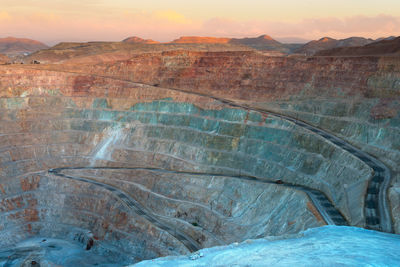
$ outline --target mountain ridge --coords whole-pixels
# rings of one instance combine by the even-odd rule
[[[314,40],[307,43],[298,49],[297,49],[293,52],[309,55],[313,55],[323,50],[336,48],[340,47],[344,47],[359,46],[366,45],[371,43],[375,41],[374,40],[361,37],[351,37],[343,39],[336,39],[329,37],[323,37],[318,40]]]
[[[363,46],[342,47],[338,47],[326,50],[320,51],[315,55],[320,56],[359,56],[382,55],[400,55],[400,37],[395,38],[386,38],[377,42],[373,42]]]

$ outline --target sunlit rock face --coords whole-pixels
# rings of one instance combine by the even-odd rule
[[[218,245],[271,235],[293,233],[325,224],[303,192],[282,186],[232,178],[232,175],[250,175],[267,180],[276,180],[303,185],[320,190],[326,194],[352,225],[364,226],[363,204],[364,192],[372,170],[356,158],[318,136],[282,119],[228,106],[212,99],[167,89],[84,75],[10,67],[0,69],[0,106],[2,114],[0,125],[0,223],[1,247],[8,248],[30,238],[53,238],[74,244],[79,241],[84,251],[88,243],[93,242],[90,252],[100,257],[107,256],[111,263],[116,259],[129,263],[161,256],[189,253],[189,249],[176,238],[173,232],[164,231],[127,206],[115,192],[89,183],[64,178],[48,172],[49,169],[67,167],[115,167],[101,170],[87,169],[63,170],[64,175],[83,177],[114,186],[137,201],[162,222],[172,229],[179,229],[203,247]],[[114,168],[135,166],[150,167],[176,171],[201,172],[205,175],[164,173]],[[211,172],[226,175],[214,177]]]

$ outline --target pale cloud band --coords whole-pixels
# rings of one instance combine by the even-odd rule
[[[61,41],[88,41],[93,40],[118,41],[126,37],[134,35],[145,38],[149,38],[161,41],[169,41],[183,35],[215,36],[234,37],[255,36],[263,34],[268,34],[274,37],[282,37],[293,36],[309,39],[314,39],[326,36],[341,38],[353,36],[363,36],[373,38],[395,35],[400,35],[400,16],[381,15],[373,16],[355,16],[340,18],[331,17],[327,18],[321,18],[305,19],[294,22],[266,20],[236,20],[221,17],[203,20],[190,19],[173,10],[161,10],[149,12],[135,10],[129,12],[125,11],[106,15],[89,17],[41,12],[24,14],[13,12],[0,12],[0,36],[7,36],[28,37],[50,43]]]

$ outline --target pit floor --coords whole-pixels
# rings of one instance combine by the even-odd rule
[[[17,266],[30,266],[35,267],[42,266],[62,266],[66,267],[73,266],[103,266],[108,267],[117,266],[121,266],[121,263],[111,262],[108,256],[98,254],[95,250],[86,250],[86,247],[82,243],[57,239],[42,237],[35,237],[19,243],[13,247],[6,249],[2,249],[0,252],[0,266],[8,267]]]

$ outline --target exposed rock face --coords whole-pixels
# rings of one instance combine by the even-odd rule
[[[361,46],[374,42],[374,40],[360,37],[352,37],[345,39],[337,40],[332,38],[326,37],[325,37],[318,40],[314,40],[295,50],[296,53],[300,53],[308,55],[313,55],[320,51],[330,49],[342,47]]]
[[[165,52],[136,56],[125,62],[98,64],[94,66],[73,66],[72,70],[84,73],[92,73],[167,87],[176,88],[227,98],[297,117],[310,123],[334,133],[380,159],[391,168],[394,181],[400,181],[399,168],[400,157],[399,148],[400,133],[399,94],[400,78],[399,57],[266,57],[253,52],[206,53],[202,52]]]
[[[71,166],[107,166],[114,167],[145,166],[176,170],[204,171],[232,174],[248,173],[271,179],[297,180],[312,185],[312,174],[324,175],[335,168],[326,168],[332,156],[338,165],[344,157],[362,172],[369,172],[368,168],[327,144],[327,155],[315,155],[308,142],[326,146],[308,132],[294,130],[295,126],[273,118],[264,118],[258,114],[230,108],[212,99],[155,87],[138,85],[87,75],[76,75],[57,72],[24,69],[14,67],[1,69],[1,92],[0,105],[2,112],[0,147],[2,217],[1,222],[2,247],[35,236],[65,237],[65,233],[91,232],[95,238],[100,250],[106,248],[117,256],[132,261],[188,252],[187,248],[168,233],[159,229],[127,207],[116,194],[90,184],[67,180],[47,173],[47,169]],[[261,185],[224,177],[177,175],[157,175],[147,172],[95,172],[95,179],[117,186],[139,201],[171,227],[176,226],[197,241],[202,247],[276,234],[292,233],[323,224],[304,193],[275,185]],[[346,209],[346,193],[334,184],[328,186],[315,180],[315,187],[331,190],[331,197]],[[93,173],[83,171],[68,173],[78,177],[91,177]],[[348,212],[356,223],[362,219],[362,214]],[[283,166],[282,161],[292,162],[290,169]],[[292,143],[296,149],[292,151],[287,149],[287,143]],[[358,175],[349,168],[348,172]],[[297,164],[291,161],[295,156]],[[302,152],[302,148],[312,150]]]
[[[29,39],[21,38],[8,37],[6,38],[0,38],[0,53],[6,54],[9,55],[20,55],[26,53],[31,53],[39,50],[48,48],[48,46],[38,41],[33,40]]]
[[[37,172],[33,174],[28,174],[17,177],[10,175],[8,179],[2,178],[2,216],[0,222],[2,229],[0,233],[1,239],[0,246],[4,248],[32,237],[50,237],[73,241],[74,240],[82,242],[82,248],[86,247],[89,237],[96,241],[99,254],[109,254],[111,260],[123,263],[129,263],[147,258],[152,258],[161,255],[179,254],[187,252],[185,247],[168,235],[164,236],[162,232],[144,219],[136,215],[127,207],[116,196],[104,189],[87,184],[49,176],[44,172]],[[150,243],[160,242],[160,245],[151,247]],[[173,246],[176,250],[170,251],[168,246]]]
[[[324,138],[293,123],[274,116],[227,105],[205,95],[212,95],[250,105],[274,110],[296,117],[334,133],[381,159],[392,169],[395,182],[400,180],[398,165],[399,159],[399,62],[397,57],[267,57],[255,52],[218,52],[169,51],[133,54],[129,60],[112,61],[112,55],[100,53],[95,64],[63,64],[0,67],[0,107],[2,111],[0,126],[0,164],[1,234],[6,244],[33,236],[53,234],[56,239],[72,229],[52,223],[65,217],[73,228],[92,232],[100,246],[127,256],[125,249],[136,252],[132,261],[187,252],[188,248],[170,232],[154,226],[151,222],[126,206],[119,195],[92,184],[67,180],[46,171],[53,168],[102,166],[110,168],[102,170],[87,169],[63,170],[66,175],[85,178],[119,188],[136,200],[170,228],[177,227],[203,247],[269,235],[292,233],[323,224],[319,215],[303,192],[275,184],[256,184],[252,181],[232,179],[231,175],[244,175],[302,185],[324,192],[352,225],[364,226],[364,194],[372,171],[365,163]],[[208,174],[198,175],[129,170],[133,165],[168,170],[224,174],[220,176]],[[389,194],[396,230],[400,233],[397,215],[398,190],[394,185]],[[53,201],[52,195],[46,196],[47,191],[59,192],[63,197]]]
[[[160,215],[165,222],[179,229],[184,229],[203,247],[208,247],[242,241],[251,238],[265,236],[269,233],[280,235],[284,233],[296,233],[311,226],[319,226],[324,223],[313,215],[312,205],[302,194],[290,189],[284,189],[277,185],[270,185],[227,177],[217,177],[213,176],[167,173],[143,170],[116,169],[96,169],[92,170],[79,169],[63,171],[69,175],[87,177],[123,188],[154,213]],[[278,196],[275,192],[280,192]]]
[[[320,97],[332,97],[339,98],[356,97],[369,98],[373,97],[380,98],[396,94],[397,83],[389,83],[397,79],[397,69],[389,70],[394,63],[386,62],[377,57],[337,58],[297,57],[268,57],[255,52],[206,52],[184,51],[170,51],[168,52],[139,54],[126,61],[112,62],[103,64],[74,66],[54,66],[55,68],[72,70],[85,73],[91,73],[131,80],[148,84],[158,84],[165,87],[178,88],[240,100],[257,101],[297,98]]]

